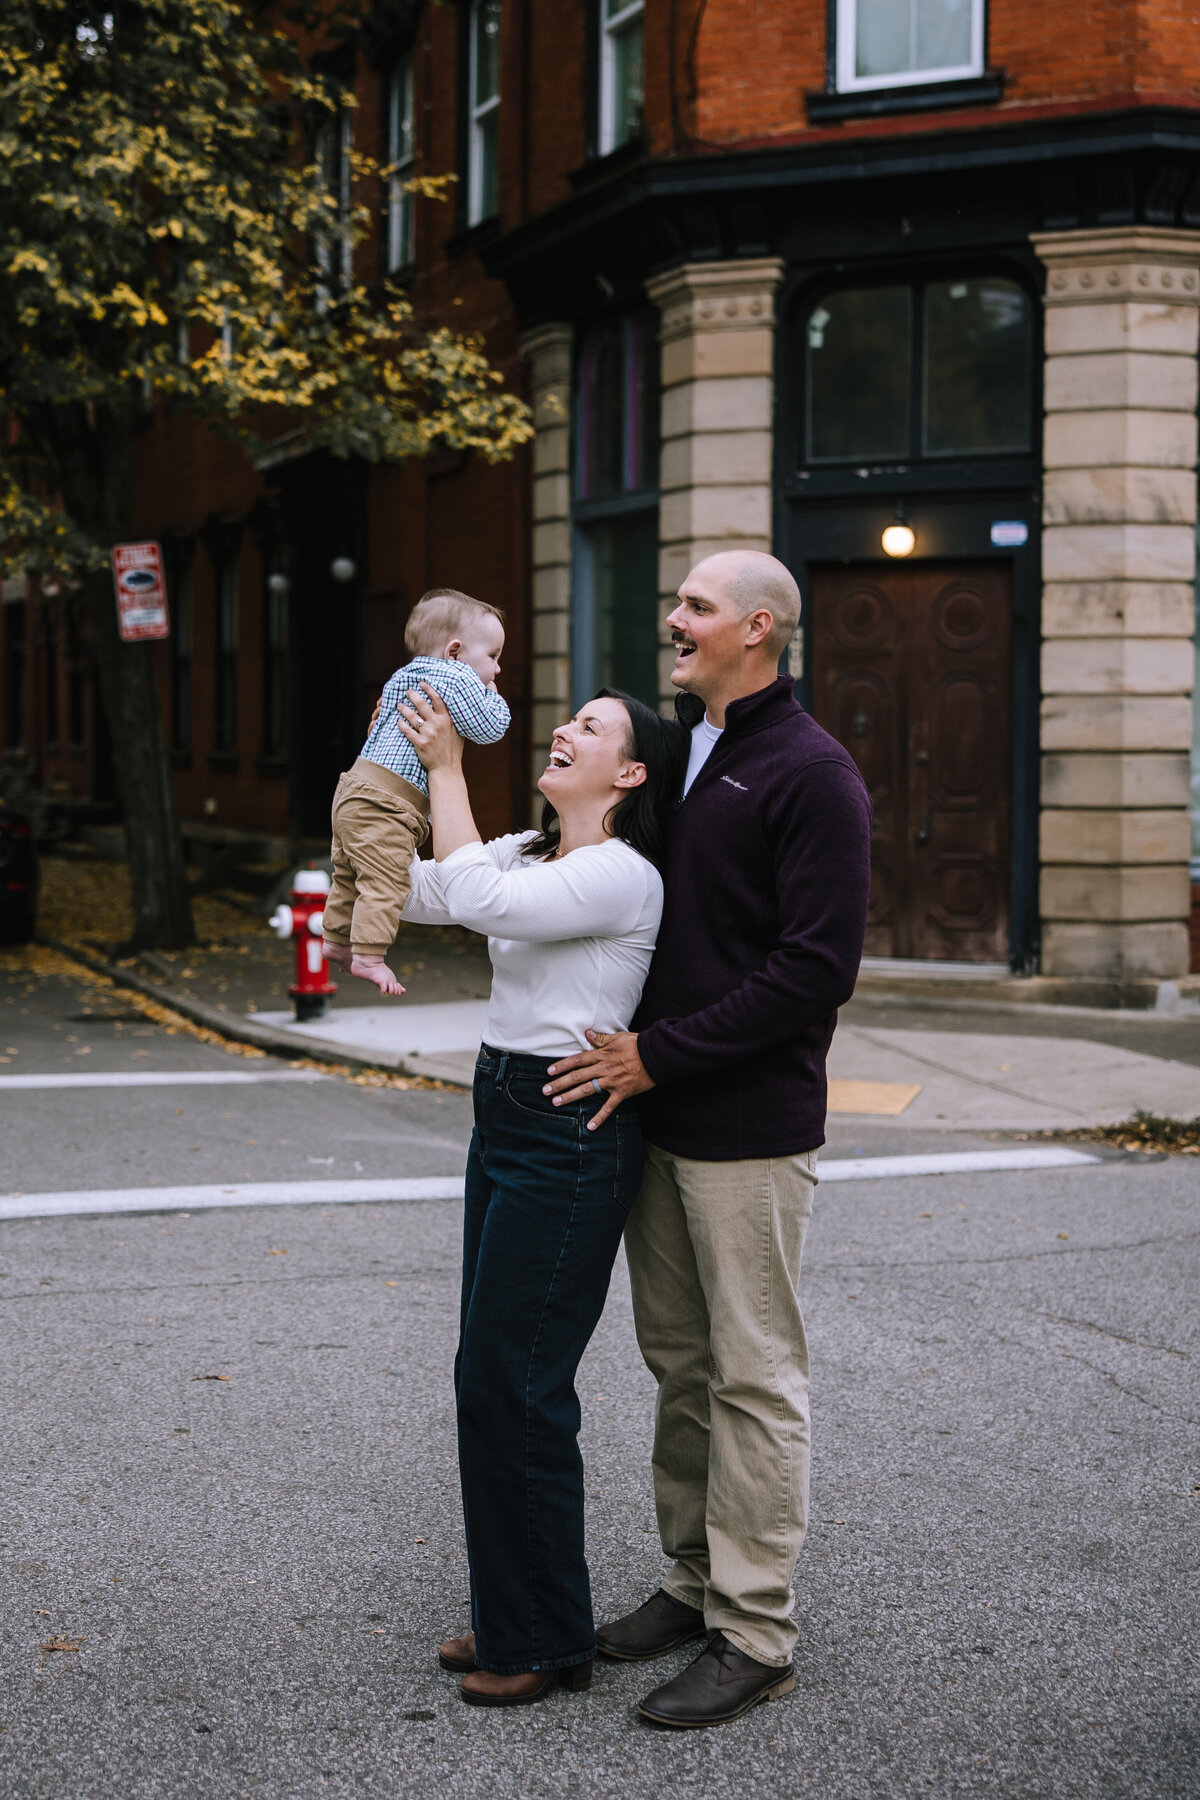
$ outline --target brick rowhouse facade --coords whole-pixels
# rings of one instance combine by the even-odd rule
[[[354,141],[385,155],[400,69],[411,100],[413,168],[459,175],[453,203],[416,202],[408,279],[422,315],[482,331],[494,360],[535,406],[536,443],[506,467],[446,456],[396,471],[330,464],[286,439],[259,466],[188,427],[164,423],[144,457],[140,527],[163,540],[190,608],[190,642],[162,651],[164,701],[189,715],[174,752],[184,817],[300,838],[319,835],[334,772],[354,755],[373,693],[398,659],[406,609],[434,581],[464,587],[509,610],[504,679],[515,729],[472,769],[485,831],[523,824],[554,720],[601,682],[667,699],[664,613],[691,560],[722,545],[771,548],[794,568],[805,598],[803,626],[788,655],[804,700],[855,752],[876,797],[876,877],[869,950],[875,957],[1013,968],[1090,983],[1096,996],[1141,996],[1188,971],[1198,308],[1200,304],[1200,20],[1188,0],[1051,7],[1014,0],[466,0],[394,6],[392,30],[352,57]],[[26,604],[10,582],[6,610],[26,689],[21,727],[45,781],[102,782],[89,748],[65,744],[67,713],[93,743],[52,603]],[[58,751],[46,741],[46,655],[59,658]],[[363,270],[383,266],[391,224],[381,208],[379,242],[362,247]],[[907,556],[884,554],[885,530],[911,533]],[[338,584],[329,568],[348,557],[355,576]]]

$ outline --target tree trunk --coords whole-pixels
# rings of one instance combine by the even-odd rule
[[[126,643],[120,640],[111,570],[102,568],[84,577],[83,610],[98,675],[101,697],[110,730],[128,848],[134,920],[131,947],[177,949],[192,946],[196,937],[150,642]],[[92,541],[108,548],[131,537],[138,417],[132,404],[71,406],[47,409],[33,431],[48,453],[67,512]]]
[[[114,760],[122,805],[129,859],[134,920],[132,948],[180,949],[194,945],[195,935],[172,778],[166,751],[151,643],[123,643],[119,637],[112,575],[104,569],[84,579],[85,609],[102,698],[112,738]]]

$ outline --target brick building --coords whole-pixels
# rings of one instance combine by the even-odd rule
[[[256,467],[187,427],[165,424],[145,455],[141,525],[164,540],[174,571],[176,631],[162,662],[184,816],[307,836],[321,831],[335,772],[355,754],[370,697],[397,660],[405,610],[431,582],[453,582],[510,610],[504,681],[516,721],[506,746],[475,758],[484,828],[522,824],[552,726],[571,702],[610,680],[652,699],[668,695],[662,621],[677,583],[697,555],[732,544],[775,549],[802,582],[805,620],[788,656],[806,704],[856,753],[876,799],[876,873],[868,951],[878,957],[1010,967],[1106,983],[1174,979],[1188,968],[1198,313],[1200,309],[1200,20],[1183,0],[1112,0],[1055,8],[1020,0],[393,0],[389,25],[344,59],[358,105],[321,149],[333,168],[347,138],[424,173],[459,173],[452,206],[384,194],[364,265],[404,273],[421,310],[484,331],[493,357],[535,404],[534,447],[500,469],[449,456],[399,471],[330,463],[285,438]],[[8,588],[8,730],[36,748],[45,777],[98,782],[83,666],[53,608]]]

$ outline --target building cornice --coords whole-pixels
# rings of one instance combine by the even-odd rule
[[[919,181],[1012,168],[1055,179],[1075,164],[1127,165],[1133,156],[1184,163],[1185,179],[1173,203],[1175,211],[1195,205],[1191,163],[1200,171],[1200,110],[1135,107],[1122,111],[1007,123],[995,119],[973,128],[834,139],[673,159],[646,159],[502,234],[482,251],[488,273],[520,288],[548,258],[594,256],[598,233],[618,231],[626,238],[635,215],[644,234],[643,273],[681,261],[762,255],[773,251],[766,212],[779,210],[781,196],[883,181]],[[725,208],[734,222],[708,245],[699,243],[687,217],[689,206],[698,221],[704,208]],[[1061,222],[1047,215],[1046,227]]]

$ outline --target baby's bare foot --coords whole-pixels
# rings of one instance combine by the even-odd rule
[[[346,972],[350,972],[352,961],[352,950],[347,946],[338,945],[325,940],[323,946],[323,951],[326,961],[332,964]]]
[[[366,956],[354,953],[348,971],[354,976],[374,983],[383,994],[394,996],[404,995],[405,991],[381,956]]]

